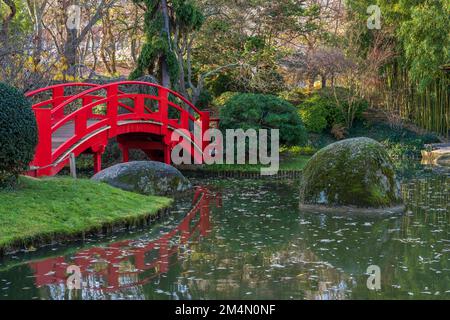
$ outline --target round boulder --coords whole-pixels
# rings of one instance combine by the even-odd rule
[[[149,161],[132,161],[134,162],[123,163],[115,165],[101,171],[92,177],[92,180],[104,182],[112,186],[124,190],[147,195],[172,195],[178,192],[182,192],[192,188],[189,180],[182,175],[176,168],[161,162]]]
[[[381,144],[372,139],[363,137],[343,140],[332,144],[318,151],[309,161],[303,171],[300,192],[300,206],[308,207],[312,205],[319,205],[330,208],[335,208],[341,206],[346,206],[362,208],[380,208],[395,207],[400,208],[402,202],[399,185],[391,162],[388,155]]]

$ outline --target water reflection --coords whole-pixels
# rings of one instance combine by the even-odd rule
[[[220,194],[215,194],[204,188],[197,188],[193,200],[193,207],[178,225],[158,239],[150,242],[140,239],[127,240],[113,243],[106,247],[96,247],[80,251],[69,257],[62,256],[28,263],[34,274],[36,288],[45,288],[47,292],[46,296],[51,299],[77,298],[88,299],[103,299],[107,294],[111,298],[121,298],[121,292],[136,299],[146,298],[141,287],[156,277],[167,273],[170,267],[170,258],[177,254],[179,258],[189,252],[188,241],[194,241],[206,236],[211,229],[210,220],[210,213],[211,201],[216,206],[221,206]],[[82,275],[82,288],[81,292],[74,290],[67,290],[66,281],[68,277],[67,270],[68,265],[74,265],[80,268]]]
[[[408,210],[404,215],[377,216],[322,214],[298,212],[298,185],[294,182],[251,181],[247,180],[208,181],[212,187],[198,189],[193,206],[191,200],[178,202],[175,209],[182,217],[172,214],[167,223],[140,233],[123,235],[121,240],[115,240],[110,244],[80,249],[64,248],[65,252],[49,259],[50,251],[39,253],[28,262],[0,261],[0,298],[53,299],[378,299],[419,298],[450,299],[450,203],[449,199],[450,176],[437,175],[430,171],[416,171],[404,176],[402,187]],[[66,269],[71,263],[81,266],[85,286],[82,290],[69,292],[65,287]],[[367,267],[374,264],[381,267],[382,289],[377,292],[367,289]],[[28,252],[16,259],[31,259]]]

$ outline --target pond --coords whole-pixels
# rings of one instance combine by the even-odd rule
[[[171,214],[149,229],[120,232],[109,237],[98,237],[68,244],[58,244],[36,250],[9,255],[0,260],[0,299],[400,299],[450,299],[450,175],[416,166],[414,170],[399,170],[402,177],[402,190],[408,210],[400,215],[369,216],[359,215],[342,215],[300,212],[298,208],[298,184],[294,181],[249,180],[195,181],[200,187],[195,192],[177,200]],[[66,284],[68,266],[76,266],[81,271],[82,290],[68,290]],[[380,268],[381,290],[369,290],[367,286],[367,268],[373,264]]]

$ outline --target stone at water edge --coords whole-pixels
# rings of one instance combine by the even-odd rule
[[[349,206],[361,208],[385,208],[394,207],[401,208],[402,201],[400,191],[400,186],[396,178],[392,163],[387,153],[382,145],[373,139],[363,137],[343,140],[332,144],[318,151],[309,161],[303,171],[300,190],[300,206],[308,207],[312,205],[318,205],[329,207]]]
[[[449,167],[450,169],[450,153],[448,154],[446,154],[440,157],[436,160],[436,164],[445,167]]]
[[[188,190],[191,186],[189,180],[182,175],[177,169],[164,163],[152,161],[132,161],[134,162],[123,163],[112,166],[101,171],[92,177],[92,180],[104,182],[112,186],[124,190],[147,195],[171,195]]]

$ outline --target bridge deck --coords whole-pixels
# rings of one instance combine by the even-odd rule
[[[72,137],[75,133],[75,125],[73,121],[70,121],[57,130],[52,136],[52,152],[56,152],[54,151],[59,147],[66,141]],[[97,123],[100,120],[94,119],[90,119],[86,122],[88,127],[93,124]]]

